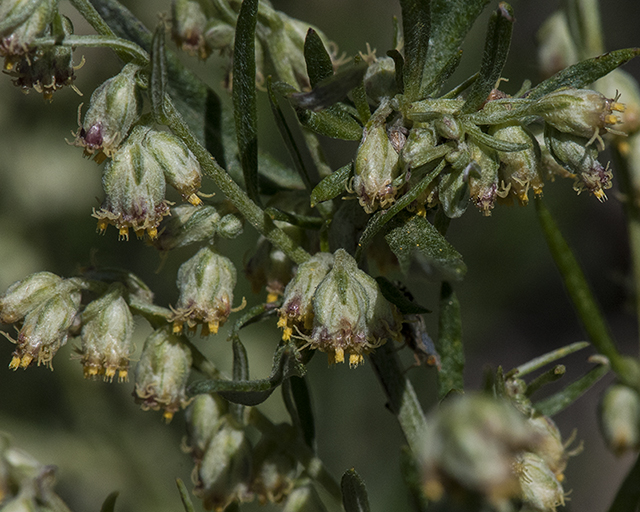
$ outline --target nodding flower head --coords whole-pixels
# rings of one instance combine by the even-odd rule
[[[600,414],[600,425],[604,440],[609,448],[615,455],[619,456],[629,451],[637,451],[640,447],[640,397],[636,390],[619,383],[615,383],[608,387],[601,398],[599,416]]]
[[[4,0],[0,5],[0,18],[5,24],[5,29],[0,35],[0,56],[5,58],[4,71],[13,72],[16,63],[20,62],[22,57],[32,52],[31,45],[36,38],[45,34],[55,14],[57,5],[57,0],[42,0],[38,2],[27,2],[20,0]],[[6,26],[9,20],[23,20],[13,25]]]
[[[190,0],[174,0],[171,7],[172,11],[172,26],[171,35],[176,45],[184,51],[192,55],[197,55],[200,59],[204,60],[211,54],[211,48],[204,37],[204,33],[208,20],[203,8],[202,2]]]

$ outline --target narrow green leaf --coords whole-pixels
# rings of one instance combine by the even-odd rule
[[[364,79],[351,91],[351,97],[358,113],[358,117],[361,123],[364,125],[368,122],[371,117],[371,112],[364,83]],[[359,55],[355,57],[356,63],[363,58]]]
[[[490,0],[431,0],[431,29],[429,47],[422,80],[430,80],[431,77],[439,75],[444,67],[449,63],[452,56],[458,52],[467,34],[475,21]]]
[[[427,219],[418,215],[409,216],[404,214],[394,220],[392,227],[386,235],[385,238],[391,249],[398,259],[403,272],[408,271],[412,253],[417,251],[432,265],[444,275],[447,279],[460,280],[466,272],[466,267],[460,254],[453,247],[436,229]]]
[[[463,373],[465,361],[464,350],[462,340],[462,329],[460,305],[455,292],[448,282],[443,281],[441,286],[438,337],[436,344],[437,351],[440,356],[441,369],[438,375],[438,397],[441,401],[451,392],[464,392],[464,382]]]
[[[316,112],[320,111],[344,99],[351,90],[360,84],[368,68],[368,64],[361,60],[344,66],[336,73],[316,84],[311,91],[302,93],[300,92],[291,93],[289,97],[292,104],[296,107],[309,110]]]
[[[370,510],[368,498],[365,485],[363,481],[355,470],[356,469],[351,468],[344,473],[341,482],[341,487],[343,500],[343,504],[345,512],[369,512]]]
[[[296,142],[279,105],[272,87],[271,77],[268,77],[267,84],[268,95],[272,112],[276,121],[276,124],[284,141],[290,156],[305,186],[310,193],[312,189],[311,180]]]
[[[375,278],[385,299],[395,305],[402,314],[411,315],[430,313],[428,309],[415,302],[411,299],[402,291],[384,276],[380,276]]]
[[[463,54],[462,50],[457,51],[459,52],[454,53],[446,64],[442,68],[439,73],[430,79],[429,81],[423,80],[423,88],[420,94],[420,98],[427,97],[436,96],[444,84],[451,76],[455,71],[459,65]]]
[[[249,377],[249,365],[248,356],[245,348],[236,332],[231,335],[232,343],[233,357],[232,376],[234,381],[248,381]],[[243,424],[244,420],[244,406],[233,402],[230,407],[230,412],[239,424]]]
[[[381,211],[372,216],[358,242],[358,246],[355,255],[356,260],[359,260],[368,246],[376,235],[380,232],[383,227],[419,196],[440,173],[444,168],[447,163],[443,160],[436,169],[428,174],[415,186],[405,194],[391,207],[387,210]],[[409,266],[404,267],[401,266],[405,271]]]
[[[247,194],[256,204],[261,205],[258,188],[258,155],[256,98],[255,79],[256,75],[255,52],[255,33],[258,9],[258,0],[243,0],[237,20],[235,36],[233,67],[233,96],[234,114],[239,152]]]
[[[294,377],[288,380],[291,384],[291,391],[295,404],[300,425],[304,441],[311,449],[315,450],[315,422],[311,397],[305,377]]]
[[[539,389],[547,384],[554,382],[563,377],[566,372],[566,367],[563,365],[556,365],[555,367],[545,372],[537,377],[527,384],[527,388],[525,394],[528,397],[532,396]]]
[[[119,494],[119,491],[115,491],[110,493],[104,501],[101,507],[100,512],[114,512],[116,500]]]
[[[587,342],[578,342],[556,349],[536,358],[533,359],[519,366],[514,370],[508,373],[521,377],[544,366],[589,346],[591,344]]]
[[[165,45],[165,22],[160,22],[156,28],[152,39],[151,58],[151,74],[149,86],[149,96],[151,100],[153,114],[158,123],[163,124],[167,117],[164,110],[165,98],[167,87],[167,77]]]
[[[492,15],[489,22],[483,57],[479,77],[474,83],[461,110],[463,114],[474,112],[480,108],[500,79],[503,68],[508,56],[514,20],[513,11],[510,5],[505,2],[501,2],[496,10]]]
[[[431,28],[431,11],[430,0],[400,0],[404,41],[404,62],[403,73],[404,93],[409,101],[418,101],[424,73]]]
[[[309,110],[300,108],[296,109],[296,113],[299,120],[302,125],[318,134],[337,139],[346,140],[361,141],[363,129],[361,125],[349,114],[336,106],[332,106],[326,109],[316,112]]]
[[[498,139],[483,132],[474,123],[463,123],[464,129],[476,142],[498,151],[505,152],[516,152],[530,149],[531,145],[524,143],[517,143]]]
[[[188,389],[189,395],[217,392],[225,399],[231,402],[248,406],[255,406],[265,401],[284,380],[293,376],[302,377],[306,372],[306,368],[298,360],[297,349],[291,344],[283,344],[275,351],[272,371],[269,378],[249,381],[219,380],[206,380],[194,382]]]
[[[324,45],[320,37],[314,29],[309,28],[306,35],[304,46],[304,56],[306,64],[307,72],[311,86],[314,87],[323,80],[333,75],[333,66],[331,58]]]
[[[589,85],[640,54],[640,48],[630,48],[612,51],[591,59],[585,60],[564,69],[541,83],[526,93],[525,97],[529,99],[537,99],[560,88],[566,87],[581,88],[589,86]]]
[[[314,207],[318,204],[332,199],[345,192],[347,186],[353,174],[353,162],[350,163],[340,168],[322,180],[313,190],[311,194],[310,201],[311,206]]]
[[[552,416],[562,411],[578,399],[592,386],[608,373],[609,369],[609,364],[600,364],[592,369],[580,378],[559,392],[544,400],[534,403],[534,407],[540,414]]]
[[[223,131],[222,127],[223,109],[220,99],[210,88],[206,89],[204,105],[205,105],[204,114],[204,146],[223,168],[227,168],[227,160],[223,143]]]
[[[387,55],[394,60],[395,72],[395,78],[397,89],[400,93],[404,93],[404,80],[403,76],[404,70],[404,59],[401,53],[396,49],[387,51]]]
[[[413,507],[416,512],[427,512],[428,508],[429,502],[424,492],[424,487],[422,473],[415,455],[407,445],[401,446],[400,457],[400,467],[403,480],[409,491],[412,501]]]
[[[540,198],[536,198],[536,211],[548,246],[557,267],[560,273],[567,291],[580,320],[591,341],[598,351],[609,359],[612,369],[622,381],[633,387],[639,382],[637,362],[621,355],[615,345],[601,310],[597,304],[578,262],[564,238],[551,214]]]
[[[287,212],[274,207],[266,207],[265,212],[271,219],[286,222],[293,225],[308,229],[318,230],[322,228],[324,224],[324,220],[318,217],[314,217]]]
[[[185,512],[195,512],[193,504],[188,491],[183,481],[177,477],[176,482],[180,495],[181,500],[185,509]]]
[[[640,482],[640,455],[634,465],[630,470],[621,486],[620,487],[608,512],[636,512],[640,506],[640,485],[637,484]]]

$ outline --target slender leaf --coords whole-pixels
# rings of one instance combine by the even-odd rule
[[[363,125],[367,123],[371,117],[371,110],[368,101],[364,80],[362,80],[351,92],[351,97],[357,110],[359,119]],[[358,62],[363,58],[359,55],[355,57],[355,61]]]
[[[483,57],[479,77],[474,83],[465,103],[460,113],[470,113],[479,109],[485,101],[499,80],[509,52],[514,19],[511,6],[505,2],[501,2],[496,10],[492,15],[489,22]]]
[[[476,142],[484,145],[497,151],[506,152],[516,152],[526,150],[531,148],[530,144],[512,142],[505,140],[498,139],[481,131],[474,123],[463,123],[464,129]]]
[[[318,204],[332,199],[345,192],[347,186],[353,174],[353,162],[350,163],[340,168],[322,180],[313,190],[311,194],[310,201],[311,206],[314,207]]]
[[[394,60],[396,86],[399,92],[402,93],[404,92],[404,80],[403,76],[404,70],[404,59],[401,53],[396,49],[387,51],[387,55]]]
[[[433,77],[428,81],[423,81],[423,89],[419,97],[436,96],[448,78],[454,73],[461,61],[463,52],[460,49],[458,52],[454,53],[438,74]]]
[[[249,377],[249,367],[248,356],[245,348],[236,332],[233,332],[231,336],[233,351],[233,357],[232,376],[234,381],[248,381]],[[238,423],[243,425],[244,419],[244,406],[233,402],[230,407],[230,412]]]
[[[534,408],[542,415],[552,416],[562,411],[578,399],[592,386],[608,373],[609,369],[608,364],[600,364],[584,375],[579,379],[557,393],[548,398],[534,404]]]
[[[402,291],[384,276],[380,276],[375,278],[385,299],[395,305],[402,314],[407,315],[417,315],[431,312],[428,309],[415,302]]]
[[[258,9],[258,0],[243,0],[238,17],[236,26],[233,65],[233,93],[234,116],[236,123],[236,133],[246,190],[249,196],[257,205],[261,204],[258,189],[258,155],[256,93],[255,82],[256,74],[255,51],[255,33]]]
[[[409,491],[412,501],[413,507],[416,512],[427,512],[428,508],[429,502],[424,492],[424,486],[421,468],[420,468],[415,455],[407,445],[401,447],[400,456],[400,467],[403,480]]]
[[[423,75],[423,81],[440,74],[443,68],[449,63],[452,56],[458,52],[467,34],[475,21],[490,0],[431,0],[431,27],[429,47]]]
[[[563,377],[566,372],[566,367],[563,365],[556,365],[555,367],[540,375],[527,384],[527,388],[525,393],[527,397],[531,396],[538,390],[545,385],[554,382]]]
[[[177,478],[176,483],[179,490],[181,500],[185,509],[185,512],[195,512],[193,504],[188,491],[183,481],[179,478]]]
[[[571,344],[552,351],[529,361],[519,366],[514,371],[508,372],[521,377],[557,360],[589,346],[589,342],[577,342],[572,344]]]
[[[317,230],[321,229],[324,224],[324,220],[318,217],[314,217],[287,212],[274,207],[266,207],[265,212],[271,219],[281,221],[307,229],[312,229]]]
[[[291,384],[291,391],[295,404],[302,434],[306,444],[311,448],[315,450],[315,423],[311,398],[305,377],[294,377],[288,380]]]
[[[316,86],[321,81],[333,75],[333,66],[331,58],[324,45],[320,37],[314,29],[309,28],[305,38],[304,49],[304,56],[306,64],[308,77],[312,88]]]
[[[466,272],[466,266],[463,261],[462,257],[436,229],[428,220],[418,215],[409,216],[404,214],[394,220],[391,228],[385,238],[391,249],[398,259],[402,270],[407,271],[409,267],[412,253],[417,251],[432,265],[449,279],[460,280]]]
[[[456,293],[448,282],[443,281],[441,286],[438,337],[436,344],[437,351],[440,356],[441,369],[438,375],[438,397],[440,401],[452,392],[464,392],[464,382],[463,373],[465,361],[462,339],[462,330],[460,306]]]
[[[345,512],[369,512],[370,510],[365,484],[353,467],[345,472],[341,480],[341,487],[343,500],[343,504]]]
[[[218,380],[206,380],[194,382],[189,388],[189,394],[194,395],[214,392],[219,393],[222,397],[231,402],[248,406],[254,406],[264,402],[283,381],[283,380],[293,376],[302,377],[306,372],[306,368],[298,360],[297,349],[291,344],[283,344],[275,351],[272,371],[269,378],[250,381]]]
[[[403,73],[404,93],[409,101],[414,101],[419,99],[427,55],[431,26],[431,13],[430,0],[400,0],[404,41],[404,62]]]
[[[541,83],[526,93],[525,97],[529,99],[537,99],[560,88],[566,87],[581,88],[586,87],[600,78],[606,75],[618,67],[640,54],[640,48],[627,48],[606,53],[598,57],[582,61],[566,68]]]
[[[630,470],[618,491],[608,512],[636,512],[640,506],[640,485],[637,484],[640,482],[640,455],[634,465]]]
[[[152,41],[151,58],[151,74],[149,86],[149,94],[151,101],[153,114],[158,123],[164,123],[167,117],[164,110],[165,100],[165,96],[167,88],[167,68],[165,48],[165,26],[164,22],[160,22],[155,30]]]
[[[290,94],[290,102],[296,107],[310,110],[317,112],[322,110],[344,99],[349,92],[360,84],[368,68],[368,64],[361,60],[345,66],[336,73],[316,84],[310,92],[297,92]]]
[[[104,501],[101,507],[100,512],[114,512],[116,500],[119,494],[119,491],[115,491],[110,493]]]
[[[296,109],[296,113],[299,120],[302,125],[319,134],[329,137],[344,140],[360,141],[363,133],[362,127],[350,114],[336,106],[332,106],[324,110],[317,112],[300,108]]]

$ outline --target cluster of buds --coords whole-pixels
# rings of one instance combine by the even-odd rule
[[[238,425],[228,410],[226,403],[216,396],[204,394],[196,396],[186,411],[187,433],[187,449],[191,454],[195,463],[193,478],[195,485],[194,493],[203,500],[204,507],[209,510],[222,511],[233,501],[246,501],[252,498],[249,489],[251,474],[251,446],[242,427]]]
[[[10,365],[10,369],[26,368],[34,362],[51,367],[53,358],[59,348],[66,344],[71,331],[76,327],[81,298],[81,287],[76,279],[65,279],[48,272],[39,272],[13,284],[0,298],[0,323],[16,324],[19,329],[16,341],[5,333],[6,337],[17,345]]]
[[[355,367],[364,361],[364,355],[385,342],[387,338],[398,338],[401,324],[396,308],[383,297],[375,280],[358,268],[356,261],[342,248],[333,253],[318,253],[299,266],[296,275],[286,287],[283,304],[279,312],[278,326],[283,328],[283,341],[298,337],[302,342],[302,348],[318,349],[327,353],[330,364],[344,362],[347,354],[350,366]]]
[[[158,131],[146,126],[139,125],[134,127],[124,143],[112,155],[103,172],[103,187],[106,196],[101,209],[92,213],[98,220],[98,230],[104,232],[109,224],[113,224],[119,231],[120,239],[128,239],[128,232],[131,227],[139,238],[146,232],[152,240],[158,236],[158,227],[164,216],[169,215],[169,203],[164,199],[167,182],[177,190],[185,200],[196,206],[203,203],[197,194],[201,183],[201,172],[199,162],[181,140],[171,133]]]
[[[190,331],[195,331],[198,325],[202,325],[201,336],[207,336],[211,333],[216,334],[220,326],[224,324],[232,310],[233,292],[236,282],[236,271],[232,262],[226,257],[219,254],[209,247],[203,247],[194,256],[182,264],[178,272],[177,285],[179,292],[179,298],[173,310],[172,320],[174,333],[181,333],[185,323]]]
[[[70,512],[70,510],[59,496],[54,492],[56,467],[51,465],[44,465],[25,452],[17,448],[10,446],[10,440],[4,435],[0,434],[0,508],[5,511],[23,511],[44,512],[54,510],[58,512]]]
[[[156,330],[146,339],[135,372],[134,399],[141,404],[142,410],[164,410],[163,417],[168,423],[175,413],[189,403],[186,392],[186,385],[190,373],[192,360],[191,351],[180,337],[172,334],[169,327],[165,327]]]

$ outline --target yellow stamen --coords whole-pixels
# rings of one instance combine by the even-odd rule
[[[13,357],[9,365],[9,368],[12,370],[16,370],[19,368],[20,364],[21,358],[17,356],[13,356]]]
[[[220,324],[218,320],[214,320],[208,323],[209,329],[209,331],[213,333],[213,334],[217,334],[219,329]]]
[[[187,199],[188,202],[195,206],[198,206],[202,204],[204,202],[195,194],[191,194]]]
[[[285,327],[285,329],[283,331],[282,340],[285,341],[289,341],[291,338],[293,331],[291,327]]]
[[[616,116],[612,114],[610,114],[605,116],[605,124],[610,125],[616,124],[619,122],[619,118]]]
[[[108,222],[106,219],[99,219],[98,222],[97,230],[100,234],[104,234],[106,230],[109,223]]]
[[[29,354],[24,354],[20,362],[20,367],[22,368],[26,368],[30,365],[33,360],[33,356]]]
[[[118,382],[124,382],[128,381],[128,370],[125,370],[121,369],[120,371],[119,369]]]
[[[167,424],[170,423],[174,415],[174,413],[170,411],[166,410],[165,411],[163,414],[163,418]]]
[[[110,367],[106,369],[105,374],[105,381],[108,380],[111,382],[113,379],[116,373],[116,369],[112,367]]]
[[[172,330],[173,334],[181,334],[183,330],[183,322],[175,321],[174,320]]]
[[[129,240],[128,227],[126,226],[121,226],[119,229],[119,240],[124,240],[128,241]]]
[[[340,363],[344,362],[344,349],[340,348],[336,348],[335,351],[334,359],[336,363]]]
[[[350,368],[354,368],[358,366],[360,364],[364,362],[364,358],[362,354],[352,353],[349,356],[349,364]]]
[[[156,227],[152,227],[154,228],[148,228],[147,232],[149,236],[152,240],[155,240],[158,236],[158,231]]]
[[[626,108],[625,104],[617,102],[614,102],[611,106],[611,110],[613,110],[619,112],[623,112],[627,109]]]
[[[272,303],[277,301],[279,296],[278,294],[274,293],[268,293],[266,301],[268,302],[266,303]]]

